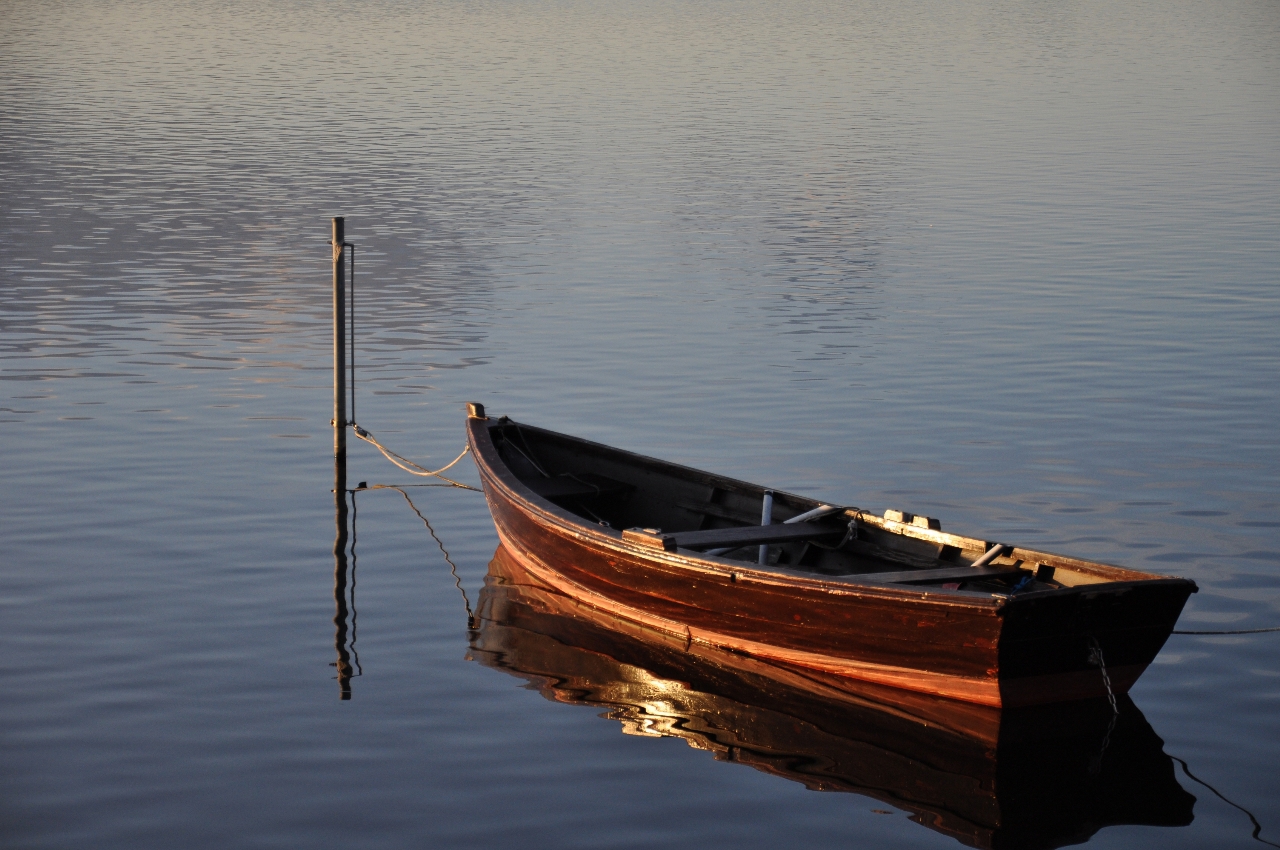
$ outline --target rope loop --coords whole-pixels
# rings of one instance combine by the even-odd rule
[[[386,448],[370,432],[354,423],[350,423],[353,431],[358,438],[376,447],[385,457],[402,470],[418,476],[431,476],[436,477],[456,487],[477,492],[482,492],[477,488],[451,479],[441,474],[457,464],[470,450],[470,445],[466,446],[458,456],[446,465],[436,470],[430,470]]]

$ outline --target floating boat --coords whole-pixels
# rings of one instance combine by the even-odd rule
[[[911,813],[912,820],[975,848],[1048,848],[1081,843],[1101,828],[1113,825],[1184,826],[1192,821],[1195,798],[1180,786],[1162,742],[1129,697],[1121,695],[1114,710],[1106,698],[1017,709],[991,708],[848,679],[836,681],[810,670],[750,658],[646,627],[579,602],[536,579],[508,548],[500,546],[489,566],[471,634],[469,658],[522,679],[555,702],[600,708],[629,735],[678,738],[722,761],[746,766],[821,791],[858,793]]]
[[[891,510],[878,516],[857,507],[835,506],[485,414],[482,404],[470,404],[467,435],[499,537],[538,580],[581,603],[699,644],[853,679],[992,706],[1025,706],[1127,693],[1164,644],[1195,586],[1194,582],[943,532],[937,519]]]

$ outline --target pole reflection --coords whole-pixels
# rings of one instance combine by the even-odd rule
[[[337,659],[333,664],[336,668],[341,700],[350,700],[352,695],[351,682],[353,671],[348,643],[348,622],[349,610],[347,602],[348,572],[347,546],[348,542],[348,513],[345,457],[335,463],[335,538],[333,550],[335,562],[334,573],[334,588],[335,614],[333,620],[335,631],[334,641]]]

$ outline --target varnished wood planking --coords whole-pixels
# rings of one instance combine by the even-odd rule
[[[1074,698],[1103,692],[1102,677],[1087,655],[1093,640],[1102,646],[1117,689],[1127,688],[1158,650],[1194,584],[1016,547],[992,564],[999,574],[1048,566],[1069,570],[1082,587],[1039,590],[1020,597],[876,582],[877,575],[823,576],[794,568],[764,567],[683,551],[669,552],[636,542],[537,496],[508,468],[490,438],[490,422],[470,420],[469,435],[500,536],[548,581],[601,609],[696,640],[849,676],[994,704]],[[670,520],[677,535],[702,526],[684,505],[735,502],[727,509],[749,515],[750,499],[763,493],[763,488],[520,425],[517,437],[547,468],[590,462],[592,472],[627,484],[626,517]],[[847,547],[882,562],[961,569],[989,548],[989,542],[939,531],[936,522],[898,523],[851,509],[844,518],[858,522],[858,539]],[[780,518],[795,516],[817,504],[780,491],[776,497]],[[654,491],[669,499],[666,509],[650,505]]]

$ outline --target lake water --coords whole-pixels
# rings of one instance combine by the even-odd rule
[[[358,493],[352,699],[341,701],[335,667],[328,217],[343,214],[357,255],[358,421],[391,447],[424,464],[444,464],[463,447],[463,401],[561,431],[832,501],[929,513],[949,529],[1196,580],[1180,629],[1223,630],[1280,626],[1280,6],[1267,0],[701,2],[160,3],[6,3],[0,45],[0,380],[4,478],[0,829],[10,847],[584,847],[957,846],[956,838],[875,794],[824,792],[686,745],[679,734],[642,735],[597,705],[552,700],[470,645],[465,608],[439,546],[395,490]],[[1156,736],[1221,798],[1165,760],[1195,807],[1189,826],[1082,825],[1076,838],[1103,847],[1242,847],[1280,840],[1280,634],[1173,638],[1130,695]],[[408,490],[445,546],[474,605],[498,543],[482,497],[459,489]],[[351,482],[412,483],[363,443],[351,450]]]

